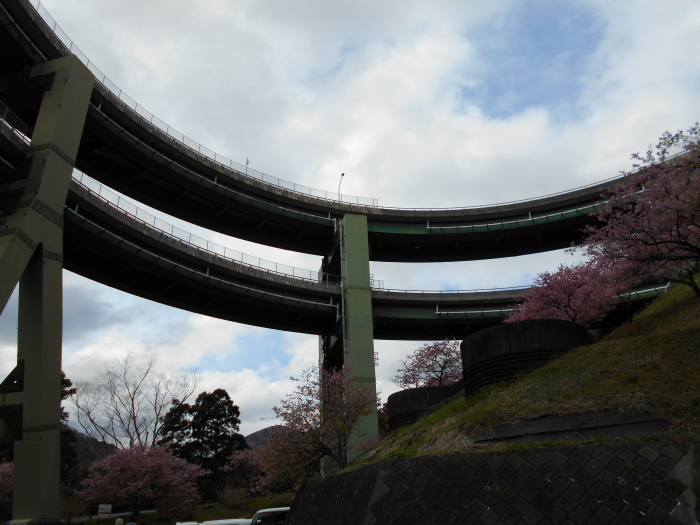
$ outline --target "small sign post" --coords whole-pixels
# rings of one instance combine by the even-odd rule
[[[98,509],[98,519],[103,518],[109,518],[112,513],[112,505],[110,504],[99,504]]]

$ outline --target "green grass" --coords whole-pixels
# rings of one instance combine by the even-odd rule
[[[553,446],[549,443],[493,445],[474,445],[474,438],[495,424],[547,415],[560,415],[608,408],[640,413],[651,412],[660,414],[671,423],[666,439],[685,441],[700,435],[700,325],[700,303],[688,286],[675,286],[638,315],[633,321],[620,327],[596,344],[572,350],[538,370],[522,375],[510,383],[490,386],[471,397],[456,400],[438,409],[415,424],[398,429],[365,454],[357,463],[361,464],[386,458],[465,452],[484,449],[494,450],[527,446]],[[646,436],[640,439],[650,440],[655,436]]]

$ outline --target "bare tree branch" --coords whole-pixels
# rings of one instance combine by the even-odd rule
[[[193,394],[199,381],[197,374],[192,369],[179,373],[160,373],[155,371],[157,356],[152,356],[142,365],[136,364],[132,353],[108,365],[92,382],[76,382],[76,392],[70,398],[76,409],[78,424],[86,435],[113,445],[119,448],[127,448],[134,445],[155,445],[161,420],[174,400],[184,401]]]

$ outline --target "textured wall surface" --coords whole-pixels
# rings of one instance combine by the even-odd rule
[[[697,524],[698,520],[696,504],[698,465],[700,461],[700,444],[654,443],[607,444],[440,456],[389,459],[349,472],[310,481],[299,492],[285,523],[293,525],[348,524],[358,525],[389,524],[450,524],[597,525],[601,524],[624,525]]]
[[[461,344],[461,351],[465,389],[465,394],[469,395],[486,385],[508,379],[519,373],[540,367],[559,355],[575,347],[591,344],[590,337],[587,330],[579,324],[569,321],[546,319],[538,319],[504,324],[485,329],[465,338]]]
[[[393,430],[407,424],[411,424],[415,422],[431,410],[431,408],[451,398],[460,392],[464,387],[464,382],[461,380],[453,384],[445,386],[438,386],[414,388],[403,390],[390,395],[387,401],[387,406],[389,429]]]

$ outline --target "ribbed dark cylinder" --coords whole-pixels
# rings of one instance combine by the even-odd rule
[[[393,430],[402,426],[416,422],[421,417],[432,407],[453,396],[462,388],[462,382],[460,381],[451,385],[415,388],[409,389],[394,393],[388,397],[387,405],[389,429]]]
[[[576,323],[568,321],[547,319],[516,322],[503,324],[480,331],[464,339],[461,345],[462,362],[464,369],[464,382],[465,394],[469,395],[486,385],[510,379],[521,372],[531,370],[542,366],[555,357],[575,347],[590,344],[590,337],[586,328]]]

